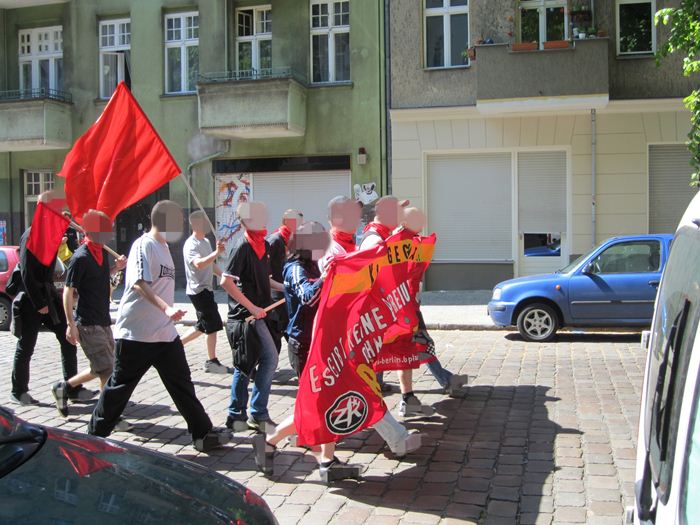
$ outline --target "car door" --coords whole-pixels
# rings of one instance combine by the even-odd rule
[[[602,324],[651,322],[656,294],[661,276],[662,244],[659,239],[640,239],[636,240],[622,240],[609,244],[571,277],[569,287],[570,310],[574,322],[593,322]]]

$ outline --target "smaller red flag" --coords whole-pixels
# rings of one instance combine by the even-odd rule
[[[62,454],[68,461],[77,474],[81,477],[84,477],[99,471],[113,466],[113,463],[95,456],[89,455],[77,450],[72,450],[61,446],[59,449]]]
[[[70,224],[69,220],[51,207],[40,201],[37,205],[31,224],[31,229],[27,243],[27,249],[45,266],[50,266],[56,257],[62,238],[65,234],[66,230]]]

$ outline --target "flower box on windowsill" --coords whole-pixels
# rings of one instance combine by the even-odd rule
[[[512,51],[516,52],[523,51],[533,51],[538,49],[538,42],[524,42],[520,43],[512,43]]]
[[[544,41],[544,49],[564,49],[569,48],[570,44],[569,40],[555,40],[551,41]]]

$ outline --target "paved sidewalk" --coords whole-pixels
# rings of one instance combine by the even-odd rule
[[[133,433],[115,433],[112,438],[194,461],[241,482],[264,497],[282,524],[454,524],[544,524],[587,523],[591,525],[621,524],[624,505],[632,505],[636,431],[644,358],[636,335],[603,334],[587,335],[562,334],[556,342],[542,345],[525,343],[514,336],[498,332],[435,331],[433,335],[444,367],[476,377],[461,399],[443,397],[433,377],[420,370],[414,383],[418,397],[436,408],[434,417],[410,419],[407,425],[424,433],[423,448],[401,461],[389,454],[375,432],[367,430],[340,443],[338,455],[368,467],[361,482],[346,481],[327,488],[319,482],[314,460],[300,449],[285,447],[277,457],[274,476],[267,478],[255,471],[249,432],[237,434],[232,445],[209,456],[193,450],[183,422],[155,372],[150,370],[136,390],[124,415],[137,425]],[[60,374],[59,351],[51,333],[41,333],[32,364],[31,392],[43,403],[38,407],[16,408],[19,415],[31,421],[83,432],[93,407],[72,404],[70,418],[61,420],[51,402],[50,385]],[[203,343],[196,343],[187,350],[197,393],[217,425],[224,423],[231,377],[204,373],[201,368],[205,354]],[[291,412],[297,390],[284,350],[274,381],[270,405],[271,416],[278,421]],[[15,338],[0,332],[0,367],[0,403],[7,399]],[[219,340],[221,360],[230,364],[230,355],[222,333]],[[399,396],[394,393],[386,398],[389,408],[395,411]],[[87,364],[81,354],[80,366]]]

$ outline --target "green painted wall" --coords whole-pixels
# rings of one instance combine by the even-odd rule
[[[73,132],[75,139],[86,130],[99,115],[105,104],[99,97],[99,77],[98,24],[101,19],[131,17],[131,63],[132,91],[184,171],[192,160],[188,155],[187,143],[198,133],[198,100],[196,95],[164,96],[163,14],[174,11],[198,10],[200,17],[200,74],[234,69],[234,12],[240,6],[272,4],[273,14],[273,67],[291,66],[306,79],[309,75],[309,31],[310,13],[308,0],[274,0],[266,2],[219,0],[73,0],[65,4],[0,11],[0,53],[0,88],[17,89],[19,81],[17,31],[21,29],[63,24],[65,87],[73,96]],[[385,189],[385,136],[383,30],[383,6],[375,0],[351,0],[351,85],[309,86],[307,94],[307,124],[305,136],[300,138],[232,140],[228,152],[221,158],[239,158],[343,154],[351,156],[353,183],[373,181]],[[66,151],[53,151],[0,153],[0,215],[18,211],[22,206],[21,170],[36,168],[60,170]],[[213,206],[214,188],[210,162],[195,169],[193,184],[206,206]],[[184,185],[176,180],[170,184],[170,197],[187,206],[188,200]],[[368,149],[368,163],[363,166],[356,165],[356,154],[359,147]],[[10,207],[10,178],[13,201]]]

